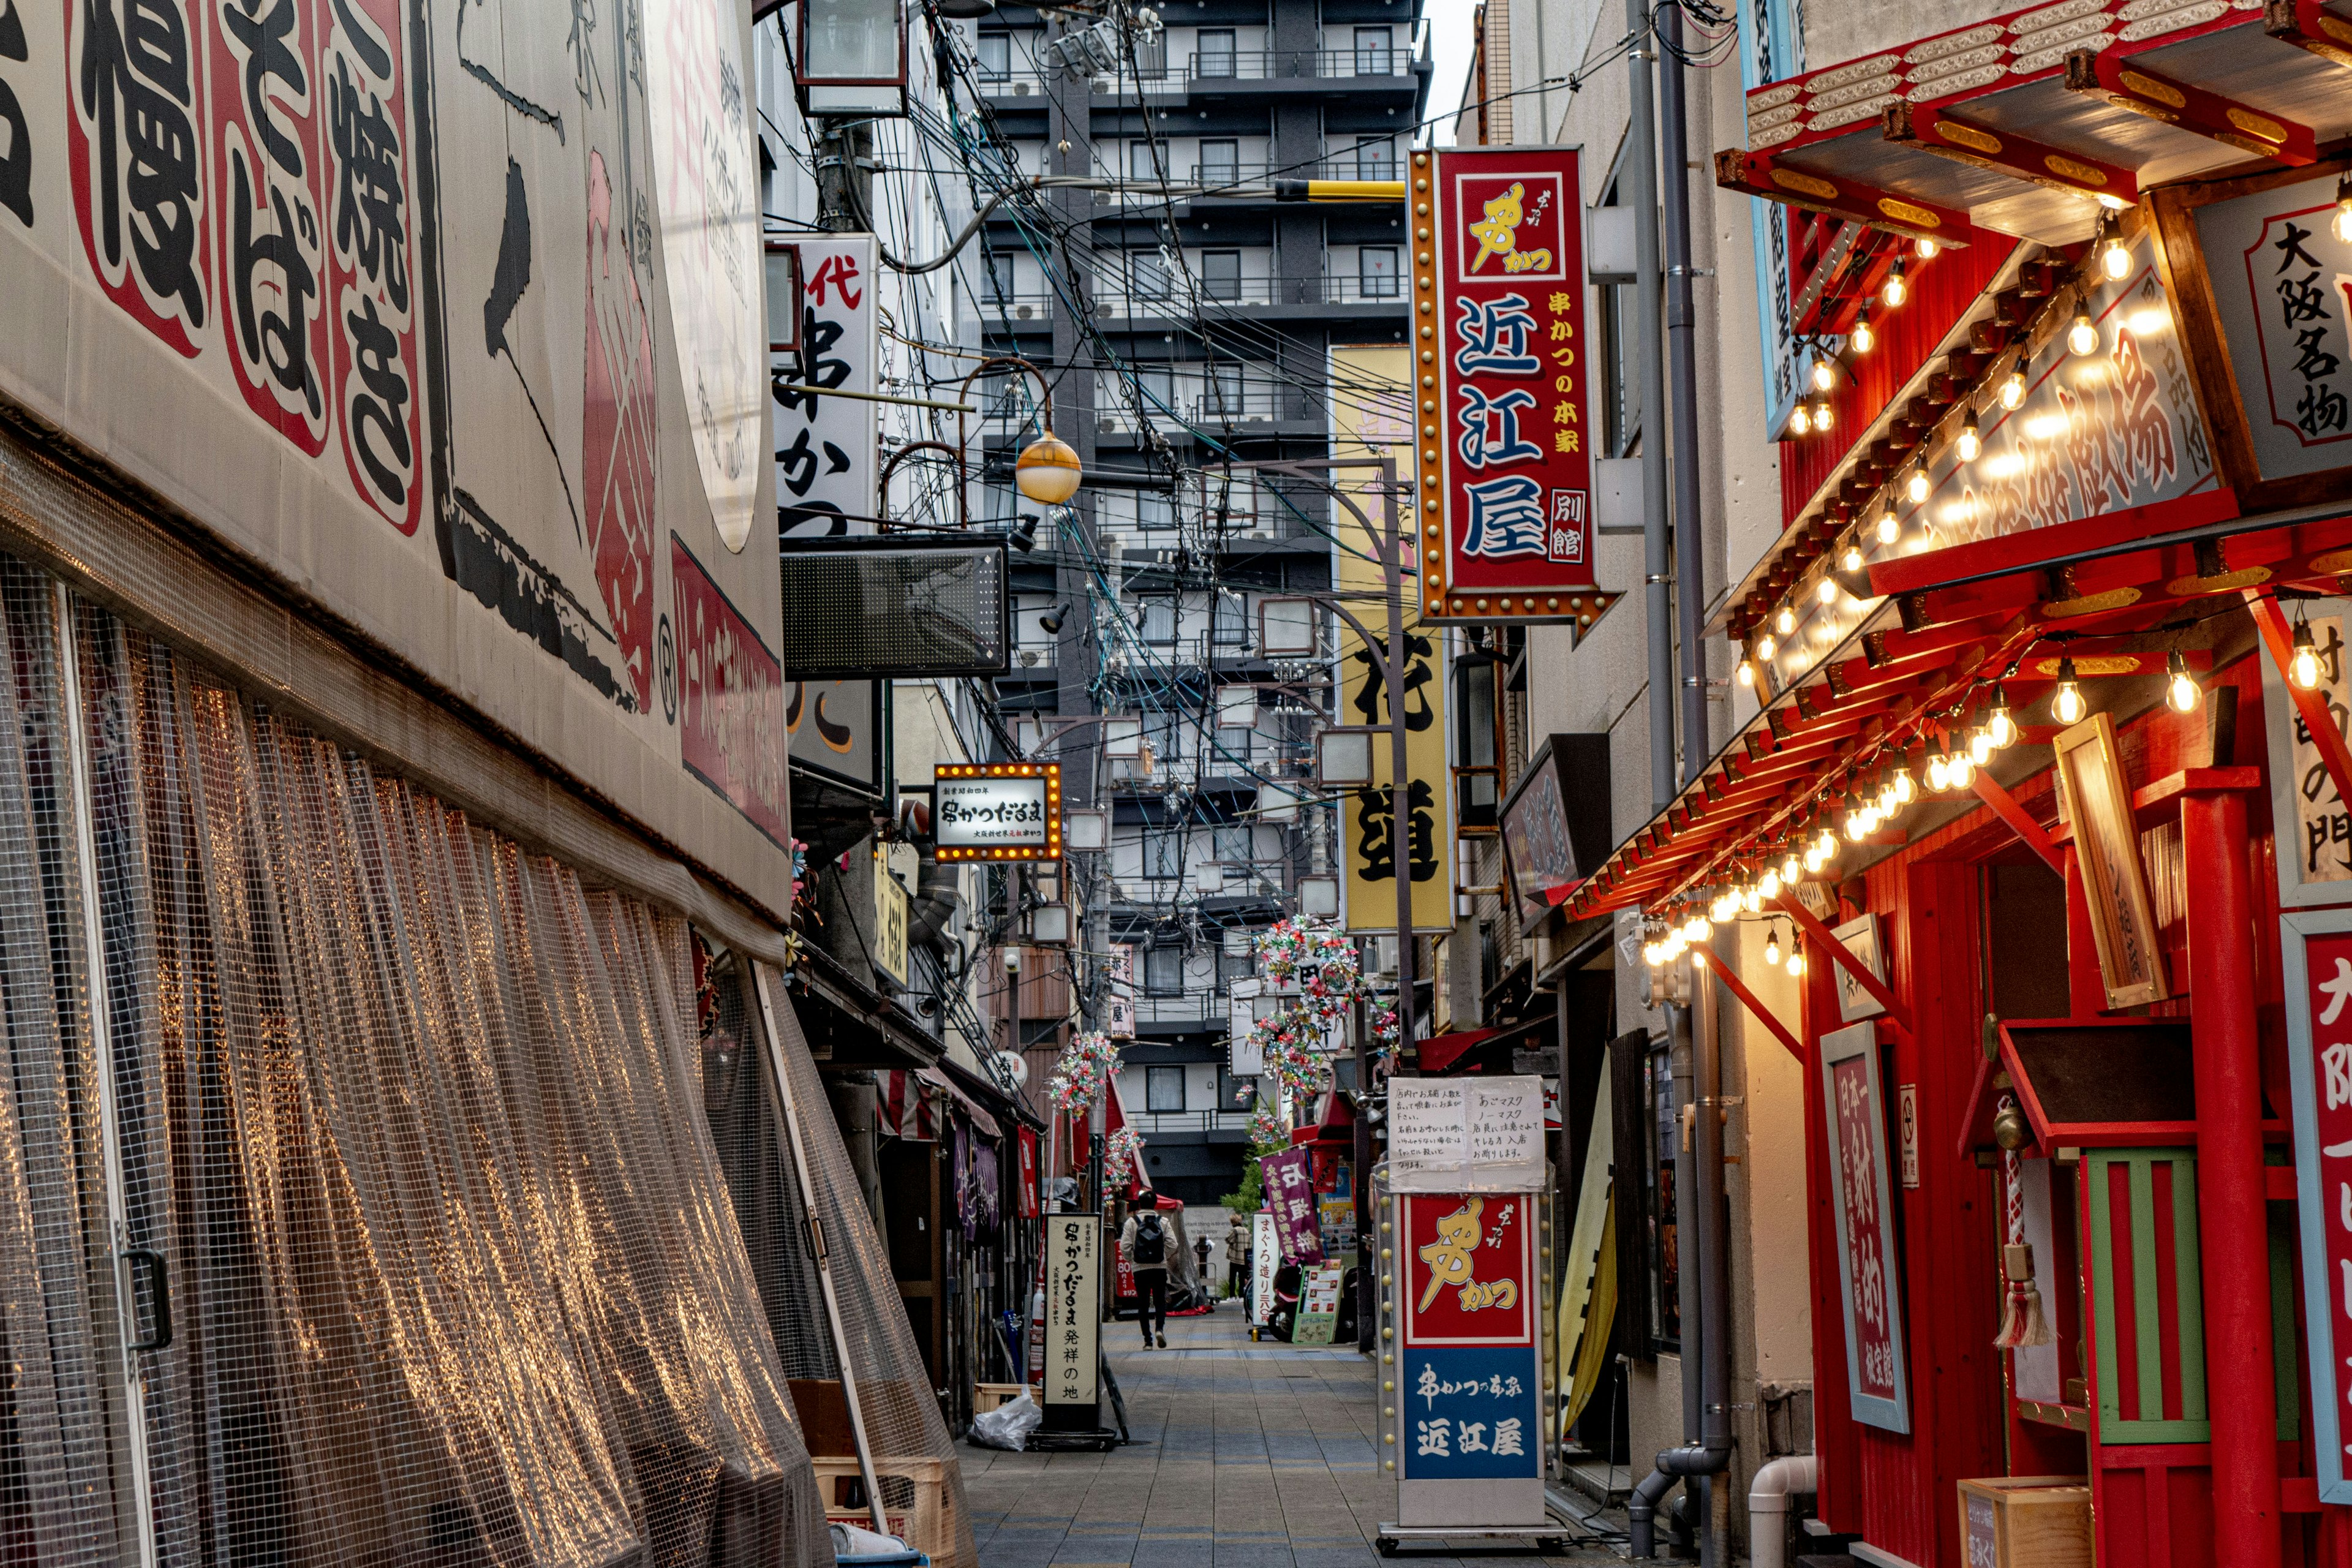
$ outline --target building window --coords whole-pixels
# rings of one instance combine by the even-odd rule
[[[1138,495],[1136,501],[1139,526],[1145,531],[1160,531],[1174,528],[1177,521],[1173,499],[1168,495],[1145,492]]]
[[[1145,643],[1157,646],[1171,646],[1177,641],[1177,602],[1174,597],[1162,595],[1139,599],[1139,635]]]
[[[1179,996],[1184,992],[1183,952],[1181,946],[1169,945],[1152,948],[1145,955],[1145,988],[1148,994],[1158,997]]]
[[[1213,250],[1202,252],[1201,258],[1201,274],[1203,295],[1212,300],[1238,301],[1242,297],[1242,262],[1239,251]]]
[[[1207,368],[1205,407],[1210,414],[1238,416],[1243,413],[1244,395],[1243,369],[1239,363],[1213,363]]]
[[[1170,270],[1165,254],[1156,249],[1133,251],[1129,256],[1129,268],[1133,291],[1139,299],[1165,301],[1172,292]]]
[[[1181,829],[1169,829],[1147,833],[1143,840],[1144,857],[1143,870],[1145,877],[1159,879],[1179,878],[1184,874],[1183,834]]]
[[[977,40],[977,57],[979,72],[983,79],[1001,80],[1008,79],[1011,73],[1011,40],[1008,33],[981,33]]]
[[[1245,866],[1253,858],[1252,829],[1247,824],[1234,825],[1217,825],[1213,829],[1213,855],[1219,862],[1231,866]]]
[[[1255,1077],[1235,1077],[1227,1067],[1220,1066],[1218,1072],[1218,1086],[1215,1110],[1226,1113],[1246,1111],[1255,1108],[1259,1080]]]
[[[1359,279],[1362,297],[1366,299],[1395,299],[1400,293],[1399,253],[1395,247],[1360,247],[1359,254]]]
[[[1213,639],[1215,645],[1223,647],[1246,647],[1250,641],[1250,615],[1247,598],[1243,595],[1220,592],[1212,598],[1213,624]]]
[[[1221,992],[1228,991],[1234,981],[1250,979],[1255,973],[1255,954],[1248,951],[1235,952],[1221,951],[1218,956],[1217,971],[1218,985]]]
[[[1465,834],[1492,834],[1498,831],[1500,790],[1497,751],[1501,712],[1497,700],[1496,657],[1479,648],[1458,657],[1454,665],[1456,738],[1455,793],[1458,830]]]
[[[1355,144],[1356,179],[1388,181],[1398,178],[1393,141],[1391,137],[1359,137]]]
[[[1229,184],[1240,179],[1240,166],[1237,140],[1203,140],[1200,144],[1199,183],[1205,184]]]
[[[1146,1068],[1146,1110],[1153,1113],[1182,1112],[1185,1109],[1185,1069],[1181,1066],[1152,1065]]]
[[[1162,156],[1156,152],[1154,143],[1149,140],[1139,140],[1128,143],[1128,175],[1130,180],[1155,183],[1160,181],[1164,164]]]
[[[1198,33],[1194,60],[1195,73],[1199,77],[1231,78],[1236,74],[1235,33],[1231,29],[1202,29]]]
[[[1171,416],[1177,406],[1173,374],[1171,366],[1162,364],[1139,367],[1134,372],[1135,383],[1142,402],[1144,416],[1148,418]]]
[[[1359,26],[1354,29],[1355,57],[1355,74],[1360,76],[1388,76],[1392,72],[1391,30],[1385,26]]]
[[[1132,42],[1137,78],[1143,81],[1163,81],[1167,76],[1166,34],[1164,28],[1155,28],[1147,34],[1139,27],[1127,34]]]

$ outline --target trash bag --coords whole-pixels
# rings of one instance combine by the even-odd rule
[[[1042,1424],[1042,1410],[1026,1391],[994,1409],[975,1415],[969,1436],[975,1444],[1019,1453],[1024,1448],[1027,1436]]]

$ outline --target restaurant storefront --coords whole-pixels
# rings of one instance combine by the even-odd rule
[[[1879,1568],[2018,1563],[2026,1509],[2108,1568],[2334,1562],[2347,1517],[2345,1333],[2352,1329],[2352,830],[2344,597],[2352,563],[2351,24],[2307,0],[2255,8],[2068,2],[2000,16],[1749,92],[1748,147],[1717,155],[1718,183],[1784,205],[1792,252],[1807,258],[1796,332],[1822,366],[1786,416],[1787,531],[1729,596],[1718,624],[1763,711],[1568,900],[1570,920],[1638,908],[1657,967],[1759,921],[1806,961],[1797,1016],[1773,1019],[1711,954],[1700,971],[1789,1042],[1804,1070],[1819,1521]]]

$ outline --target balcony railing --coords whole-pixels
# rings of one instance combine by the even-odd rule
[[[1185,76],[1192,81],[1387,78],[1411,75],[1414,62],[1409,51],[1394,48],[1321,50],[1274,50],[1196,52],[1186,64]]]
[[[1195,163],[1190,167],[1189,181],[1192,184],[1211,187],[1262,183],[1270,177],[1273,166],[1263,161],[1247,162],[1215,161]]]
[[[1129,1119],[1143,1135],[1217,1131],[1247,1131],[1255,1113],[1249,1110],[1236,1108],[1232,1110],[1129,1112]]]

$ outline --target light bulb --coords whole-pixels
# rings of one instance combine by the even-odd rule
[[[1833,605],[1836,601],[1838,594],[1838,587],[1833,578],[1824,574],[1818,586],[1817,597],[1820,604],[1824,606]]]
[[[2105,276],[2112,280],[2122,280],[2130,269],[2131,260],[2129,253],[2121,239],[2116,221],[2111,213],[2104,221],[2105,237],[2100,253],[2101,266]]]
[[[1981,767],[1988,764],[1997,748],[1989,728],[1979,728],[1969,736],[1969,753],[1973,766]]]
[[[1811,433],[1811,421],[1809,405],[1801,399],[1795,405],[1790,419],[1790,427],[1798,437]]]
[[[1777,898],[1784,879],[1778,869],[1768,867],[1759,879],[1756,887],[1760,900]]]
[[[1899,521],[1891,504],[1879,519],[1876,531],[1879,542],[1883,545],[1892,545],[1898,537],[1900,527]]]
[[[1807,849],[1803,858],[1803,868],[1809,874],[1817,874],[1822,866],[1822,858],[1817,847]]]
[[[1884,814],[1874,801],[1864,806],[1859,815],[1864,835],[1874,834],[1884,819]]]
[[[1825,861],[1834,857],[1837,852],[1838,847],[1835,836],[1825,827],[1819,834],[1814,842]]]
[[[1664,954],[1662,945],[1656,942],[1644,942],[1642,952],[1644,960],[1648,967],[1654,969],[1662,966],[1664,961]]]
[[[1906,493],[1910,500],[1916,504],[1925,502],[1930,492],[1930,479],[1925,464],[1922,460],[1915,464],[1906,485]]]
[[[2068,333],[2067,341],[2070,351],[2080,357],[2096,353],[2101,345],[2101,337],[2098,330],[2086,310],[2079,310]]]
[[[1895,801],[1898,805],[1906,805],[1915,797],[1916,788],[1912,777],[1906,768],[1897,768],[1893,782]]]
[[[2332,223],[2335,237],[2341,243],[2352,245],[2352,171],[2348,171],[2339,181]]]
[[[1777,644],[1773,637],[1768,634],[1760,637],[1756,645],[1758,659],[1768,660],[1773,658],[1777,648]]]
[[[1780,636],[1786,637],[1794,631],[1796,624],[1796,616],[1792,607],[1784,603],[1779,609],[1775,620],[1776,628]]]
[[[1859,842],[1868,830],[1860,814],[1856,814],[1847,818],[1844,826],[1845,837],[1851,841]]]
[[[1998,696],[1986,726],[1986,731],[1995,749],[2004,749],[2013,743],[2017,737],[2017,731],[2004,696]]]
[[[1832,428],[1833,422],[1832,409],[1828,397],[1824,395],[1816,401],[1813,406],[1812,422],[1816,431],[1826,432]]]
[[[1955,792],[1965,790],[1970,786],[1977,766],[1966,751],[1953,755],[1948,772],[1949,785]]]
[[[1859,354],[1867,354],[1874,348],[1875,335],[1870,322],[1868,310],[1866,304],[1860,311],[1850,341],[1854,352]]]
[[[1780,879],[1784,884],[1792,884],[1798,880],[1801,867],[1801,858],[1796,851],[1791,850],[1784,854],[1780,868]]]
[[[1850,574],[1861,572],[1865,564],[1863,551],[1857,539],[1849,539],[1840,559],[1840,570]]]
[[[2316,656],[2314,637],[2307,623],[2298,622],[2294,633],[2293,654],[2290,668],[2290,679],[2296,687],[2305,690],[2316,689],[2321,680],[2321,667]]]
[[[1892,816],[1899,807],[1901,804],[1896,795],[1894,783],[1891,779],[1882,785],[1875,805],[1882,818]]]
[[[2053,700],[2053,713],[2061,723],[2070,725],[2079,722],[2086,712],[2086,705],[2077,681],[2075,669],[2071,658],[2062,657],[2059,670],[2059,686]]]
[[[2013,411],[2022,405],[2027,390],[2024,356],[2021,354],[2000,384],[1998,395],[2003,409]]]
[[[1706,940],[1711,933],[1713,921],[1706,911],[1695,911],[1685,928],[1686,933],[1693,942]]]
[[[1737,664],[1736,674],[1738,684],[1744,688],[1753,688],[1756,677],[1752,661],[1743,658]]]
[[[1733,919],[1738,911],[1740,898],[1736,891],[1727,891],[1718,895],[1711,903],[1709,912],[1711,921],[1715,923],[1724,923]]]
[[[1826,393],[1834,385],[1834,374],[1827,358],[1815,358],[1811,366],[1811,378],[1815,390]]]
[[[1958,440],[1957,450],[1960,462],[1973,462],[1981,453],[1981,442],[1978,416],[1972,407],[1965,417]]]
[[[1894,264],[1885,282],[1882,296],[1886,306],[1891,309],[1900,307],[1907,297],[1907,285],[1906,279],[1906,263],[1899,258]]]
[[[2177,648],[2168,656],[2168,668],[2167,703],[2176,711],[2185,713],[2195,711],[2201,700],[2201,690],[2189,672],[2185,657]]]
[[[1751,915],[1760,912],[1762,895],[1753,884],[1742,890],[1740,900],[1742,910],[1747,913]]]
[[[1777,929],[1769,934],[1764,951],[1764,956],[1768,964],[1777,967],[1780,963],[1782,956]]]
[[[1930,758],[1927,767],[1927,785],[1930,791],[1940,793],[1949,787],[1948,762],[1944,754],[1938,753]]]
[[[1801,977],[1805,970],[1805,961],[1801,944],[1793,944],[1787,963],[1786,971],[1790,977]]]
[[[1937,254],[1939,247],[1938,243],[1931,237],[1921,237],[1915,239],[1915,252],[1921,260],[1932,259]]]

